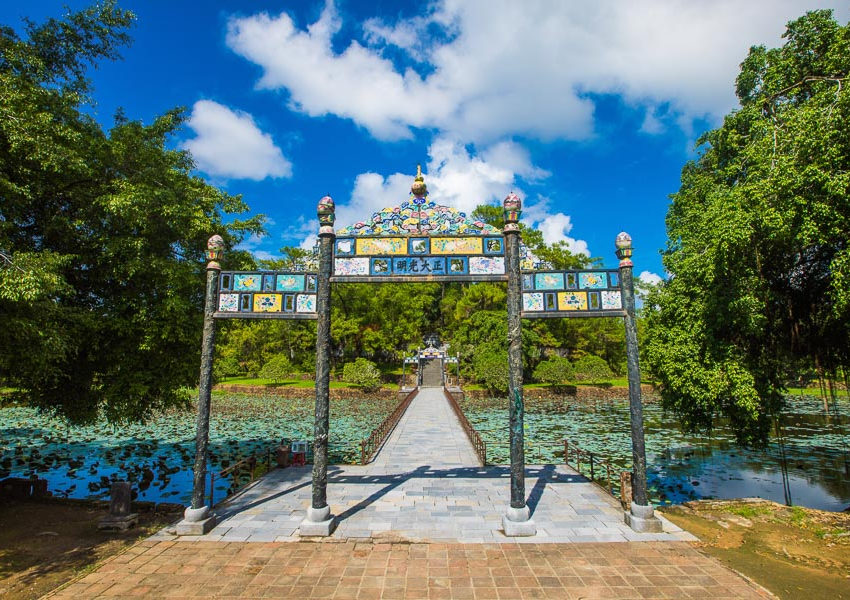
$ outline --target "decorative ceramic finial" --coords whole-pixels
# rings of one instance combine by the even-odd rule
[[[427,194],[427,187],[424,181],[421,169],[421,164],[417,164],[417,172],[414,183],[411,187],[411,191],[414,196],[418,198],[424,198]]]
[[[220,270],[221,266],[218,262],[222,257],[225,245],[223,238],[220,235],[216,234],[209,238],[207,245],[206,257],[208,260],[207,269],[216,269]]]
[[[334,231],[333,227],[335,219],[335,203],[329,195],[324,197],[319,201],[317,211],[318,219],[320,224],[319,235],[333,235]]]
[[[621,267],[630,267],[634,265],[630,259],[632,255],[632,238],[627,232],[621,232],[616,238],[615,243],[617,256],[620,260],[619,265]]]
[[[522,203],[520,198],[512,192],[503,200],[504,217],[505,221],[504,232],[519,231],[519,227],[518,223],[522,212]]]

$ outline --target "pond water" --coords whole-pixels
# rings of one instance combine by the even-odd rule
[[[137,500],[187,504],[191,497],[195,442],[195,411],[170,411],[156,416],[146,423],[114,427],[104,422],[82,427],[70,427],[62,420],[43,415],[31,408],[8,407],[0,409],[0,479],[10,476],[25,477],[34,474],[48,481],[48,488],[54,495],[77,498],[108,498],[112,479],[131,481]],[[299,400],[238,395],[213,394],[210,424],[210,469],[214,474],[257,451],[265,458],[268,449],[283,438],[313,440],[313,398]],[[390,397],[365,401],[332,400],[329,454],[330,462],[351,462],[359,459],[359,443],[394,407],[396,400]],[[233,483],[230,478],[216,478],[215,501],[223,499]]]
[[[845,400],[840,406],[841,423],[824,414],[821,400],[811,397],[791,398],[784,419],[784,451],[787,470],[783,470],[782,448],[775,436],[765,451],[738,449],[729,429],[719,424],[710,437],[682,434],[674,417],[665,414],[657,403],[645,405],[649,491],[654,501],[676,503],[697,498],[727,498],[759,496],[785,503],[787,491],[793,504],[836,511],[850,507],[850,475],[845,475],[842,428],[850,436],[850,408]],[[37,475],[49,481],[49,488],[55,495],[79,498],[108,498],[111,479],[130,480],[139,500],[188,503],[191,495],[195,423],[194,411],[170,411],[142,424],[114,427],[104,423],[83,427],[70,427],[62,421],[42,415],[29,408],[9,407],[0,409],[0,477]],[[624,469],[631,463],[628,409],[626,401],[573,402],[527,400],[526,446],[528,463],[563,462],[563,437],[602,457],[607,457]],[[213,398],[210,442],[211,470],[215,473],[256,451],[262,453],[282,438],[312,440],[313,398],[297,400],[216,393]],[[345,463],[359,460],[359,441],[391,411],[396,401],[392,397],[381,400],[331,400],[330,461]],[[464,410],[487,443],[489,461],[496,464],[509,463],[507,400],[464,401]],[[220,501],[234,482],[216,478],[215,497]],[[783,472],[787,473],[787,490],[783,483]]]
[[[734,498],[758,496],[780,502],[833,511],[846,510],[850,505],[850,467],[845,461],[850,461],[850,407],[845,399],[838,404],[839,419],[824,412],[822,399],[809,396],[789,397],[783,418],[782,441],[774,434],[765,450],[747,450],[736,446],[731,430],[721,421],[709,436],[682,433],[674,416],[665,414],[658,403],[647,403],[644,408],[648,483],[652,500],[658,503],[676,503],[699,498]],[[628,406],[626,400],[583,403],[528,400],[526,404],[525,430],[527,463],[563,462],[563,437],[601,458],[607,458],[618,465],[617,472],[631,465],[631,445]],[[509,463],[507,400],[467,400],[462,405],[471,423],[487,443],[488,462],[503,464]]]

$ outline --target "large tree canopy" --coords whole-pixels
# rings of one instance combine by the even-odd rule
[[[662,385],[662,399],[692,429],[710,428],[714,415],[729,416],[741,442],[758,443],[765,441],[772,415],[779,409],[788,371],[802,364],[832,373],[848,365],[850,301],[850,95],[850,27],[837,24],[830,11],[815,11],[789,23],[781,48],[753,47],[742,64],[736,87],[741,107],[726,117],[722,126],[701,136],[701,157],[683,167],[681,189],[675,195],[667,217],[668,243],[663,259],[671,279],[649,298],[645,358]]]
[[[0,28],[0,314],[0,378],[19,391],[20,398],[78,421],[93,419],[101,409],[111,419],[140,418],[152,410],[185,400],[181,387],[197,381],[203,293],[203,250],[208,236],[220,232],[231,245],[247,232],[260,231],[262,218],[223,223],[223,213],[241,213],[247,208],[240,198],[225,194],[191,174],[192,160],[186,153],[169,149],[168,141],[183,121],[183,112],[174,109],[147,125],[118,116],[108,133],[87,114],[89,87],[85,70],[103,59],[113,59],[126,42],[133,15],[109,2],[38,25],[27,22],[23,39],[7,26]]]

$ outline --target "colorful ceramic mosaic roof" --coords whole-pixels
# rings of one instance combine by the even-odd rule
[[[401,206],[385,208],[373,214],[371,219],[337,230],[336,236],[387,235],[412,234],[476,235],[501,234],[498,229],[481,221],[474,221],[464,213],[454,208],[437,204],[426,197],[417,197],[411,194],[410,200],[402,203]]]

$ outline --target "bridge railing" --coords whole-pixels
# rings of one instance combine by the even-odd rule
[[[225,500],[247,485],[253,482],[257,477],[257,471],[261,464],[260,459],[265,458],[265,469],[264,474],[272,470],[272,448],[269,447],[264,458],[260,452],[254,452],[249,456],[222,470],[217,475],[214,471],[210,473],[209,504],[210,508],[215,507],[215,501],[214,497],[216,476],[221,479],[231,474],[233,478],[231,488],[226,496],[221,501]],[[248,480],[240,485],[240,475],[249,474]]]
[[[445,397],[446,397],[455,413],[460,423],[471,443],[482,466],[486,465],[486,459],[487,455],[486,444],[482,439],[478,432],[471,425],[451,392],[445,386],[443,389]]]
[[[381,424],[373,430],[367,438],[361,441],[361,464],[364,465],[371,461],[375,454],[393,430],[418,392],[418,387],[409,393],[396,407],[391,414],[387,416]]]
[[[573,468],[581,475],[589,477],[590,481],[609,493],[625,507],[631,503],[631,471],[623,471],[621,467],[611,463],[611,461],[589,451],[582,449],[575,443],[570,443],[568,439],[563,438],[565,464]],[[615,485],[618,485],[617,493],[615,493]],[[601,483],[604,477],[605,484]]]

